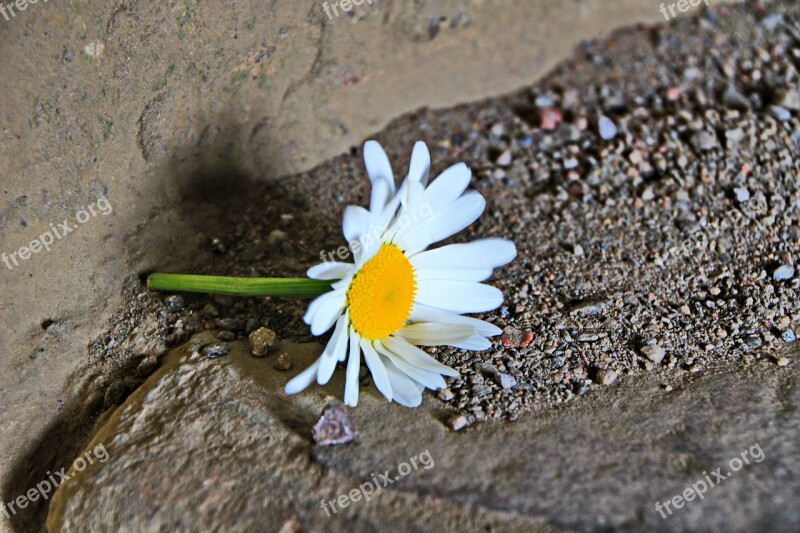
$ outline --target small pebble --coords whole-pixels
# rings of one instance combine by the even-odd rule
[[[778,281],[782,281],[791,279],[794,277],[795,271],[793,267],[789,265],[784,264],[779,267],[774,271],[772,276],[774,280]]]
[[[551,108],[539,108],[538,111],[540,122],[540,127],[544,130],[551,131],[556,129],[563,119],[561,112],[559,110]]]
[[[511,389],[517,385],[516,379],[512,376],[508,374],[504,373],[498,373],[498,378],[500,382],[500,386],[505,390]]]
[[[610,385],[615,381],[617,377],[616,373],[612,370],[608,369],[601,369],[597,371],[597,377],[596,381],[603,385]]]
[[[451,401],[455,396],[451,389],[447,388],[443,388],[445,389],[440,389],[438,392],[438,397],[443,401]]]
[[[778,104],[782,107],[787,108],[791,110],[800,111],[800,90],[793,88],[783,93],[782,97],[779,99]]]
[[[775,13],[765,17],[761,22],[761,26],[769,30],[773,30],[784,22],[784,15],[781,13]]]
[[[781,367],[784,367],[789,365],[790,360],[786,357],[779,357],[781,358],[777,359],[776,364]]]
[[[165,302],[167,309],[170,313],[177,313],[184,309],[185,303],[183,296],[179,295],[171,295],[166,298]]]
[[[706,131],[700,131],[692,135],[691,142],[695,149],[699,151],[706,152],[718,147],[718,141],[716,137]]]
[[[232,341],[236,339],[236,334],[230,331],[224,330],[217,333],[216,337],[221,340],[226,341]]]
[[[661,362],[666,354],[665,349],[657,345],[647,345],[649,346],[644,346],[640,349],[641,353],[651,361],[657,364]]]
[[[603,115],[601,115],[598,122],[598,126],[600,137],[605,140],[610,140],[614,138],[617,134],[617,128],[613,121],[609,118]]]
[[[272,365],[276,370],[283,371],[288,371],[293,367],[293,363],[289,356],[285,353],[281,353],[276,359]]]
[[[271,231],[267,238],[267,244],[272,247],[278,246],[283,243],[287,238],[287,234],[283,231],[278,229],[274,229],[276,230]]]
[[[243,326],[243,324],[241,320],[230,318],[226,318],[222,319],[218,319],[216,322],[217,327],[221,328],[221,329],[230,331],[241,330]]]
[[[356,423],[346,408],[343,404],[336,402],[328,405],[324,408],[321,416],[312,429],[312,438],[316,444],[324,446],[344,444],[353,440],[357,434]]]
[[[782,333],[782,337],[784,341],[788,343],[792,343],[796,341],[796,337],[794,332],[791,330],[787,330]]]
[[[455,431],[458,431],[470,425],[469,418],[462,414],[452,416],[448,421],[448,425]]]
[[[261,326],[258,320],[254,319],[255,318],[251,318],[247,320],[245,328],[245,333],[249,335],[251,333],[257,329]]]
[[[497,165],[503,167],[507,167],[511,165],[512,159],[512,155],[510,150],[506,150],[497,158],[496,163]]]
[[[252,355],[256,357],[263,357],[275,343],[277,336],[275,332],[269,328],[261,327],[249,335],[250,346]]]
[[[787,109],[783,107],[774,105],[769,108],[770,115],[777,120],[784,122],[791,120],[791,112]]]
[[[734,188],[734,193],[738,202],[745,202],[749,200],[751,195],[749,191],[745,188]]]
[[[515,348],[520,347],[527,347],[533,339],[533,332],[525,332],[515,328],[507,327],[504,331],[500,339],[503,346]]]

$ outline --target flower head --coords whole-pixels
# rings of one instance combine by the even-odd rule
[[[327,261],[310,268],[307,274],[309,278],[334,281],[333,290],[312,301],[304,317],[313,335],[321,335],[333,327],[333,335],[318,360],[290,381],[284,390],[290,394],[300,392],[315,380],[322,386],[329,381],[338,362],[347,361],[344,399],[347,405],[354,406],[358,403],[359,368],[362,353],[378,390],[388,399],[410,407],[420,405],[424,388],[439,389],[445,386],[444,376],[458,376],[455,370],[437,361],[418,347],[446,345],[469,350],[484,350],[492,346],[486,337],[500,334],[500,329],[487,322],[461,314],[491,311],[503,303],[502,292],[480,282],[490,278],[493,269],[511,261],[517,253],[512,241],[493,238],[443,246],[432,250],[428,247],[457,233],[476,221],[485,208],[485,200],[477,191],[466,191],[472,174],[466,164],[460,163],[447,169],[428,185],[430,156],[425,143],[417,142],[413,149],[408,176],[397,190],[388,157],[376,141],[368,141],[364,147],[365,164],[372,186],[369,210],[356,206],[347,206],[343,219],[343,232],[353,254],[354,263]]]

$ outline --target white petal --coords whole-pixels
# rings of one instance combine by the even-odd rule
[[[451,345],[457,348],[468,350],[477,351],[482,351],[491,348],[491,342],[481,335],[475,335],[466,341],[453,344]]]
[[[321,335],[329,329],[343,313],[346,302],[346,293],[345,289],[339,289],[327,293],[319,297],[310,305],[308,310],[304,319],[311,327],[312,334],[316,336]]]
[[[428,346],[451,345],[458,342],[463,342],[467,340],[475,334],[475,329],[468,326],[452,324],[424,323],[416,323],[402,328],[397,331],[396,335],[408,341],[409,343],[420,346]]]
[[[404,208],[399,215],[400,217],[404,214],[408,217],[414,216],[413,210],[418,208],[422,203],[424,199],[424,186],[418,182],[414,181],[408,181],[406,187],[404,187],[404,193],[401,197],[401,203]]]
[[[430,307],[417,303],[416,302],[408,319],[412,322],[433,322],[459,324],[470,326],[474,328],[477,334],[485,336],[493,336],[501,334],[502,330],[496,326],[488,322],[471,317],[462,316]]]
[[[343,278],[339,280],[332,283],[331,286],[334,291],[342,291],[345,293],[354,275],[355,269],[354,267],[353,270]]]
[[[457,313],[473,313],[490,311],[500,306],[503,301],[503,295],[500,290],[491,286],[472,282],[438,280],[434,281],[418,281],[416,301],[423,305]]]
[[[387,359],[388,359],[402,372],[412,379],[426,387],[434,390],[438,390],[445,387],[446,384],[441,374],[424,370],[410,364],[404,359],[391,351],[378,340],[373,344],[376,350]],[[392,390],[396,393],[394,386]]]
[[[486,205],[483,197],[475,191],[469,191],[446,208],[436,214],[429,222],[422,224],[402,237],[398,242],[398,246],[410,255],[425,249],[429,245],[447,238],[463,230],[475,221],[482,213]]]
[[[312,279],[323,280],[338,280],[342,279],[354,271],[354,265],[349,263],[335,262],[324,262],[308,269],[307,276]]]
[[[425,280],[442,280],[465,281],[479,282],[488,279],[492,274],[492,269],[478,270],[454,269],[415,269],[415,276],[418,281]]]
[[[346,371],[346,376],[344,398],[345,404],[352,407],[356,406],[358,402],[359,388],[360,353],[360,338],[352,327],[349,336],[350,346],[347,366]]]
[[[375,236],[369,233],[359,240],[360,244],[360,248],[355,267],[357,271],[378,252],[383,243],[382,239]]]
[[[424,194],[424,189],[421,184],[414,182],[406,182],[403,187],[401,196],[402,202],[402,207],[395,218],[387,231],[387,240],[394,241],[398,241],[406,234],[418,227],[433,220],[433,212],[427,205],[423,204]]]
[[[459,232],[467,227],[480,217],[484,210],[486,203],[484,198],[476,191],[469,191],[452,203],[442,211],[436,214],[434,218],[430,223],[431,228],[429,229],[434,243],[445,239]]]
[[[366,363],[369,368],[374,382],[377,389],[390,401],[392,400],[392,388],[389,381],[385,367],[379,356],[373,347],[370,341],[362,338],[360,344]]]
[[[331,377],[338,361],[343,359],[346,352],[348,336],[348,314],[346,313],[337,320],[335,330],[322,355],[319,359],[320,363],[317,374],[317,383],[321,385],[327,384]]]
[[[403,190],[406,185],[405,181],[399,192],[394,195],[380,212],[373,215],[371,222],[371,227],[374,232],[376,232],[380,238],[395,216],[404,194]]]
[[[391,360],[385,359],[385,365],[388,378],[390,382],[393,393],[393,400],[403,406],[412,408],[420,405],[422,401],[421,389],[416,382],[407,376],[393,364]]]
[[[428,183],[431,160],[429,150],[424,142],[418,140],[413,147],[408,174],[406,179],[410,181],[420,183],[423,187]]]
[[[341,347],[337,349],[336,354],[338,362],[344,362],[347,356],[347,342],[349,338],[350,328],[349,310],[346,310],[343,316],[342,339],[340,339]]]
[[[288,394],[295,394],[303,390],[311,384],[316,376],[318,367],[320,363],[319,359],[292,379],[287,383],[284,390]]]
[[[419,253],[413,257],[410,261],[415,270],[432,269],[468,269],[472,270],[491,269],[507,264],[516,257],[516,248],[513,242],[505,239],[492,238],[478,240],[464,244],[453,244]]]
[[[377,181],[385,181],[389,186],[392,193],[394,193],[395,187],[393,174],[390,162],[385,152],[381,146],[377,141],[371,140],[366,142],[363,148],[365,165],[373,187]]]
[[[372,187],[370,201],[370,207],[369,211],[373,214],[380,213],[385,207],[389,201],[393,193],[388,183],[384,180],[373,182]]]
[[[388,337],[381,342],[395,354],[404,359],[409,363],[423,370],[453,377],[460,375],[457,371],[441,363],[419,348],[398,337]]]
[[[471,177],[471,170],[463,163],[459,163],[450,167],[444,171],[426,188],[424,200],[434,212],[439,211],[460,197],[469,185]]]
[[[370,212],[365,208],[358,206],[346,206],[343,216],[343,233],[347,241],[350,242],[363,235],[368,231],[370,220]]]
[[[326,293],[314,299],[309,305],[303,317],[304,322],[310,325],[312,322],[314,317],[317,313],[322,305],[326,303],[333,296],[329,296],[337,291],[331,291],[333,292]],[[345,292],[341,290],[342,297],[345,297]]]

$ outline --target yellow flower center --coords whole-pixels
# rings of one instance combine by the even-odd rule
[[[413,268],[403,252],[393,245],[384,244],[376,254],[360,268],[351,282],[347,292],[350,320],[359,335],[369,340],[378,340],[386,337],[404,326],[410,314],[416,289],[416,285]]]

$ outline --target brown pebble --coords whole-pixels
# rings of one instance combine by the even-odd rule
[[[250,346],[252,354],[257,357],[262,357],[266,355],[275,342],[277,337],[276,333],[269,328],[261,327],[249,335]]]
[[[221,340],[226,341],[230,341],[235,340],[236,336],[234,332],[228,331],[224,331],[224,330],[217,333],[216,337]]]
[[[273,368],[282,371],[287,371],[291,369],[293,365],[292,361],[289,356],[285,353],[281,353],[276,359],[273,364]]]
[[[533,332],[525,332],[515,328],[507,327],[504,331],[500,339],[503,346],[516,348],[521,347],[523,348],[528,346],[533,339]]]

